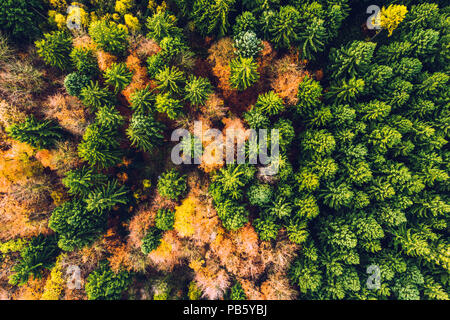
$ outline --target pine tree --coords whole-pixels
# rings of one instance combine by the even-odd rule
[[[302,149],[306,152],[310,152],[314,153],[318,155],[325,155],[330,153],[334,150],[336,146],[336,142],[332,134],[326,130],[307,130],[302,138],[301,143]]]
[[[280,226],[276,224],[275,219],[271,217],[269,217],[264,219],[258,218],[253,221],[253,225],[255,229],[258,234],[261,241],[266,241],[275,240],[278,234],[278,233]]]
[[[157,82],[159,90],[164,93],[177,94],[181,94],[183,87],[185,83],[185,77],[183,72],[176,67],[173,66],[171,67],[166,66],[164,69],[161,69],[155,78]]]
[[[107,105],[99,107],[96,113],[96,123],[103,127],[118,128],[122,126],[124,122],[124,118],[123,117],[117,109],[113,106],[109,105]]]
[[[54,31],[56,32],[44,34],[44,39],[35,42],[37,52],[43,59],[46,63],[50,65],[58,68],[62,70],[66,70],[70,68],[70,54],[72,50],[72,41],[70,35],[63,31]]]
[[[40,12],[44,12],[44,5],[41,1],[35,0],[4,0],[0,7],[0,29],[3,33],[8,35],[15,40],[31,40],[40,35],[41,33],[39,26],[41,19],[39,15]]]
[[[120,139],[117,132],[111,128],[103,127],[95,123],[88,126],[84,134],[81,142],[78,146],[78,155],[90,165],[93,166],[97,166],[101,168],[107,168],[115,165],[121,161],[121,152],[119,148],[120,143]]]
[[[64,81],[64,85],[68,93],[73,96],[80,97],[81,91],[83,88],[87,87],[90,83],[90,78],[87,76],[83,74],[76,72],[74,72],[67,75]]]
[[[168,64],[176,64],[178,58],[185,53],[189,51],[189,47],[186,43],[181,37],[177,36],[167,36],[162,39],[159,44],[161,51],[157,54],[160,54],[163,60]]]
[[[158,209],[156,217],[156,222],[155,226],[159,229],[163,231],[171,230],[173,229],[174,221],[175,217],[174,216],[175,212],[167,208],[160,208],[162,209]]]
[[[230,299],[233,300],[247,300],[246,294],[245,293],[240,283],[236,281],[234,285],[231,288]]]
[[[62,138],[62,132],[60,127],[49,120],[44,121],[40,121],[36,119],[33,115],[26,117],[25,122],[14,124],[5,129],[10,137],[16,140],[27,143],[36,148],[41,149],[51,148],[55,143],[58,140]]]
[[[68,193],[72,195],[77,196],[84,198],[90,193],[93,187],[103,184],[107,181],[107,176],[100,173],[96,173],[92,168],[84,167],[79,168],[81,169],[76,169],[68,171],[65,176],[62,180],[63,185],[68,188]]]
[[[153,55],[147,58],[147,70],[148,74],[151,79],[154,79],[157,74],[164,68],[165,64],[164,58],[162,53],[160,52],[158,53]]]
[[[298,220],[307,219],[312,219],[318,216],[319,214],[319,208],[317,202],[317,201],[313,195],[307,194],[301,197],[294,200],[294,207],[295,207],[294,211],[296,211],[294,218]],[[301,188],[302,190],[305,188]]]
[[[204,103],[212,92],[212,86],[207,78],[197,77],[190,75],[188,80],[184,89],[185,93],[185,99],[189,101],[192,104],[197,106],[199,105],[203,105]]]
[[[279,196],[267,206],[264,215],[268,217],[273,218],[283,219],[289,217],[292,211],[292,206],[290,202],[285,198],[281,196]]]
[[[418,29],[420,30],[415,30],[412,34],[410,38],[410,42],[412,46],[413,55],[420,58],[424,61],[430,61],[438,49],[439,41],[440,36],[438,31],[432,29],[428,29],[424,30]]]
[[[363,184],[371,181],[373,176],[370,167],[368,163],[364,161],[358,161],[354,160],[353,162],[345,164],[348,171],[348,174],[350,181],[357,185],[363,185]]]
[[[421,3],[416,5],[412,5],[403,22],[400,27],[404,30],[426,29],[429,28],[437,28],[439,24],[440,17],[438,4],[434,3]]]
[[[86,279],[85,290],[89,300],[117,300],[121,299],[122,295],[131,284],[132,280],[131,274],[126,271],[121,271],[117,273],[112,271],[107,261],[101,261],[99,268],[91,272]]]
[[[360,41],[354,41],[337,50],[333,48],[330,52],[330,58],[329,70],[334,80],[340,79],[342,76],[347,77],[354,77],[358,75],[362,75],[366,72],[370,65],[376,45],[376,43]]]
[[[233,31],[234,35],[237,35],[241,33],[249,31],[256,30],[257,22],[257,21],[252,12],[246,11],[240,15],[236,18],[236,22],[233,26]]]
[[[230,200],[226,200],[223,202],[216,203],[215,207],[218,215],[222,222],[224,228],[230,231],[235,231],[243,227],[247,222],[248,224],[248,219],[249,213],[243,205],[241,205],[234,201]]]
[[[314,191],[319,187],[320,181],[319,176],[315,173],[305,168],[304,168],[300,170],[300,172],[295,175],[295,179],[297,183],[298,187],[298,190],[301,192],[305,191],[310,192]]]
[[[132,76],[132,72],[128,70],[128,69],[124,63],[114,63],[105,71],[104,75],[105,83],[111,85],[114,89],[115,93],[121,92],[126,87],[131,83]]]
[[[259,34],[261,34],[262,38],[266,40],[270,40],[271,38],[271,29],[273,25],[273,23],[277,15],[276,11],[270,10],[266,10],[268,11],[263,11],[259,19],[259,22],[260,30]]]
[[[319,82],[314,80],[308,76],[305,76],[303,80],[299,85],[298,96],[298,103],[296,107],[299,114],[307,114],[315,108],[319,106],[322,95],[322,88]]]
[[[252,58],[246,58],[240,57],[235,59],[230,62],[230,71],[231,69],[230,78],[230,83],[232,87],[241,91],[245,90],[259,80],[259,73],[257,70],[258,66],[256,62],[254,62]]]
[[[247,193],[248,200],[251,205],[262,207],[270,202],[272,196],[272,192],[273,192],[269,184],[258,184],[251,185]]]
[[[382,96],[383,100],[394,108],[400,107],[404,105],[409,101],[411,93],[413,89],[413,85],[409,82],[401,79],[400,78],[396,78],[387,86],[385,92]]]
[[[304,243],[307,239],[309,234],[307,230],[307,224],[305,221],[299,222],[295,222],[291,220],[289,224],[286,227],[287,232],[289,240],[294,243],[299,244],[300,244]]]
[[[157,187],[158,191],[160,195],[169,199],[176,200],[182,195],[186,192],[187,188],[186,183],[186,176],[180,174],[173,169],[167,171],[160,176]]]
[[[234,46],[236,49],[236,53],[240,56],[247,58],[254,57],[258,56],[263,47],[261,40],[257,38],[256,33],[250,30],[249,31],[241,32],[235,37]]]
[[[214,35],[218,37],[223,37],[228,33],[230,26],[229,16],[232,11],[234,11],[234,7],[236,0],[195,0],[194,3],[191,14],[191,18],[192,18],[196,27],[203,36],[210,35]]]
[[[242,4],[246,9],[256,13],[265,12],[265,11],[275,7],[279,6],[279,0],[242,0]]]
[[[334,1],[329,4],[326,13],[325,23],[324,24],[327,31],[327,40],[329,41],[335,38],[339,35],[339,30],[341,26],[343,21],[346,19],[349,14],[350,8],[346,1]]]
[[[138,148],[143,151],[147,152],[151,152],[158,145],[162,142],[163,138],[162,132],[163,126],[159,123],[155,121],[151,115],[134,114],[131,119],[130,124],[126,131],[127,136],[131,142],[132,145]]]
[[[357,79],[353,77],[347,81],[343,80],[337,83],[334,83],[326,94],[325,97],[330,100],[337,104],[354,102],[359,95],[363,92],[365,84],[363,79]]]
[[[158,94],[156,97],[155,103],[155,107],[156,111],[167,114],[168,117],[173,120],[183,115],[183,106],[179,100],[171,98],[169,93],[165,93],[167,94]]]
[[[262,110],[253,106],[252,106],[249,111],[245,112],[243,116],[249,127],[253,129],[266,128],[268,127],[270,122],[268,117],[267,116],[263,114]]]
[[[433,97],[437,96],[447,88],[447,84],[450,78],[446,73],[437,72],[427,76],[418,87],[418,95],[425,97]]]
[[[126,28],[121,27],[112,21],[102,20],[98,20],[91,23],[89,27],[89,35],[94,41],[101,49],[114,55],[121,56],[124,54],[127,49],[128,45],[127,36],[127,32]]]
[[[312,292],[312,293],[317,292],[322,285],[322,281],[323,277],[322,273],[317,264],[313,261],[305,259],[299,259],[294,262],[289,271],[289,275],[292,280],[299,286],[300,291],[304,294]]]
[[[285,107],[283,100],[273,91],[269,91],[269,92],[259,95],[257,100],[255,104],[255,108],[259,110],[262,113],[267,116],[271,116],[279,114],[284,111]]]
[[[152,92],[149,88],[149,86],[146,87],[146,88],[139,90],[134,91],[131,95],[131,106],[130,106],[134,113],[143,114],[143,115],[151,113],[153,110],[153,105],[155,101],[155,98]]]
[[[83,103],[92,108],[97,109],[103,106],[112,104],[113,98],[111,93],[105,88],[100,88],[98,81],[95,82],[91,81],[90,84],[83,88],[81,90],[80,96]]]
[[[243,188],[253,177],[254,172],[252,167],[248,167],[244,165],[228,165],[217,172],[213,175],[212,179],[212,183],[210,187],[210,193],[215,201],[218,202],[223,199],[231,197],[233,199],[238,200],[242,199],[243,193]]]
[[[150,253],[152,251],[156,249],[157,249],[161,242],[162,235],[161,231],[155,228],[150,228],[147,232],[145,236],[142,240],[142,244],[141,249],[142,253],[146,255]]]
[[[97,59],[95,55],[93,50],[88,48],[82,47],[75,47],[70,54],[74,67],[82,74],[92,77],[96,76],[99,72]]]
[[[396,75],[402,77],[404,80],[409,81],[414,80],[420,73],[422,69],[423,65],[421,61],[415,58],[403,58],[400,60],[393,64],[393,70]]]
[[[278,12],[273,19],[269,28],[270,33],[271,37],[271,41],[274,43],[276,48],[288,48],[293,45],[298,41],[299,13],[294,7],[290,6],[282,6]]]
[[[52,215],[49,220],[49,227],[59,234],[58,246],[65,251],[72,251],[77,248],[81,249],[85,246],[90,244],[99,237],[101,233],[106,227],[106,217],[104,213],[91,212],[87,211],[84,204],[83,205],[79,200],[66,202],[53,210]]]
[[[387,45],[382,45],[379,49],[376,56],[377,61],[382,64],[386,63],[391,64],[399,60],[404,57],[410,56],[413,50],[413,45],[408,41],[404,41],[400,42],[392,42]]]
[[[88,194],[88,197],[84,200],[86,204],[86,210],[99,213],[111,210],[117,205],[122,204],[127,204],[128,200],[128,196],[129,190],[124,186],[119,186],[116,180],[109,181],[104,185],[96,188]]]
[[[358,112],[361,116],[361,119],[365,121],[381,121],[388,117],[389,114],[391,110],[391,106],[388,105],[384,102],[377,100],[373,100],[369,102],[362,104],[358,107]]]
[[[287,150],[293,140],[295,136],[295,131],[291,120],[287,119],[281,118],[274,124],[273,128],[278,130],[279,138],[279,146],[281,151],[283,152]]]
[[[31,275],[38,280],[42,278],[44,269],[51,269],[53,266],[59,251],[58,250],[56,242],[57,240],[55,235],[45,237],[45,236],[41,234],[36,237],[32,238],[24,248],[20,252],[21,259],[16,263],[12,269],[13,273],[11,274],[9,283],[13,285],[23,285],[27,283]]]
[[[373,130],[370,134],[368,138],[369,143],[373,145],[374,149],[380,152],[386,152],[388,148],[392,148],[401,141],[402,135],[396,130],[384,124],[381,128]]]
[[[332,121],[333,117],[332,111],[330,107],[325,107],[320,109],[316,109],[311,113],[309,114],[306,122],[307,122],[308,126],[318,128],[326,126]]]
[[[182,30],[176,26],[177,20],[175,16],[170,14],[164,10],[159,10],[151,16],[147,18],[147,22],[146,25],[148,29],[147,37],[156,41],[159,42],[164,38],[169,36],[178,37],[182,35]]]
[[[310,60],[314,58],[314,54],[323,51],[327,35],[325,26],[324,25],[324,20],[320,19],[314,19],[306,28],[301,31],[299,38],[301,53],[302,58]]]

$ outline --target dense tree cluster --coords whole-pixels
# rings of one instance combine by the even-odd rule
[[[449,154],[447,144],[449,132],[449,7],[442,1],[386,2],[367,24],[369,1],[343,0],[263,0],[83,1],[72,4],[64,0],[0,1],[0,274],[1,294],[9,298],[98,299],[313,299],[448,300],[450,263],[448,231],[449,206]],[[69,266],[79,266],[81,291],[64,288]],[[225,143],[243,140],[243,148],[226,154]],[[268,162],[249,163],[265,149]],[[228,161],[228,156],[242,155],[246,162]],[[229,137],[227,129],[243,130],[235,137]],[[173,163],[177,149],[184,163]],[[257,136],[246,129],[261,130]]]

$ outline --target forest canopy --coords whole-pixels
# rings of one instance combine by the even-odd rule
[[[450,291],[449,193],[450,57],[450,7],[446,1],[384,1],[379,7],[366,0],[155,0],[145,1],[123,0],[0,0],[0,299],[67,300],[261,300],[372,300],[448,300]],[[251,161],[267,141],[248,132],[268,132],[270,165]],[[230,154],[245,159],[243,164],[223,152],[226,141],[243,141],[243,148]],[[230,136],[232,130],[243,134]]]

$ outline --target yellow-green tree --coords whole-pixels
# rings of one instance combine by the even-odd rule
[[[404,19],[408,11],[406,6],[402,5],[391,5],[387,7],[388,8],[383,7],[380,12],[378,21],[381,28],[387,30],[390,37],[393,32]]]

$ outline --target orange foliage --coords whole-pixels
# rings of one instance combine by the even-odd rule
[[[9,149],[3,152],[0,151],[0,192],[6,193],[9,192],[10,188],[13,183],[23,181],[35,175],[41,174],[43,170],[42,166],[39,162],[30,160],[30,159],[35,153],[34,149],[29,144],[12,141]]]
[[[41,150],[36,153],[36,159],[41,162],[42,165],[56,171],[61,177],[64,173],[81,165],[81,161],[78,155],[77,150],[77,146],[76,142],[69,141],[65,141],[56,143],[55,149],[49,150]]]
[[[277,272],[285,272],[289,267],[292,261],[296,256],[300,246],[288,240],[286,234],[286,232],[283,228],[279,233],[275,247],[272,247],[271,242],[261,242],[261,251],[260,255],[262,260],[266,265],[270,264],[273,270]]]
[[[268,276],[268,279],[261,284],[261,291],[264,296],[266,300],[293,300],[297,297],[298,293],[291,285],[288,279],[285,274],[279,273],[273,273]]]
[[[236,236],[241,232],[239,230],[233,233],[225,233],[219,234],[211,245],[211,251],[216,256],[217,256],[223,266],[225,266],[227,270],[236,276],[244,278],[251,278],[255,279],[261,275],[264,272],[265,266],[258,255],[257,239],[253,239],[255,242],[249,247],[253,247],[253,251],[246,251],[244,246],[242,246],[242,241],[240,241],[239,246],[236,243]],[[244,235],[247,235],[253,238],[254,229],[249,225],[242,231]],[[242,240],[242,236],[238,236],[238,239]],[[251,239],[250,237],[250,242],[254,242]]]
[[[0,153],[0,239],[7,240],[20,236],[33,236],[41,233],[45,233],[49,232],[47,225],[46,219],[53,208],[50,194],[53,188],[48,177],[42,175],[44,169],[40,162],[32,158],[35,152],[33,148],[24,143],[12,142],[10,149]]]
[[[271,66],[276,55],[276,51],[274,51],[270,43],[266,41],[262,41],[263,48],[258,59],[258,63],[259,61],[260,68],[264,69]]]
[[[164,207],[172,209],[175,207],[175,202],[171,200],[166,199],[158,195],[157,195],[147,203],[142,204],[138,209],[136,213],[131,220],[128,227],[130,232],[129,237],[129,241],[132,247],[136,248],[140,248],[142,244],[142,239],[145,235],[147,229],[155,225],[155,221],[156,213],[159,208]]]
[[[107,249],[106,249],[102,239],[99,239],[92,244],[93,245],[83,247],[79,252],[79,259],[82,263],[84,268],[91,270],[95,269],[100,261],[104,259],[107,253]]]
[[[227,105],[235,112],[239,114],[247,110],[249,106],[255,103],[258,96],[261,92],[268,91],[268,85],[266,79],[265,80],[268,67],[272,65],[272,60],[275,55],[269,43],[263,42],[264,47],[263,48],[261,57],[257,61],[259,65],[258,70],[260,77],[259,81],[244,91],[239,91],[232,88],[229,83],[230,73],[230,61],[236,57],[232,39],[227,37],[221,39],[216,43],[212,45],[208,52],[209,52],[208,60],[212,67],[212,73],[218,80],[217,86],[218,92],[222,95],[225,100]]]
[[[6,128],[11,125],[15,123],[18,123],[24,121],[26,117],[26,113],[20,110],[17,106],[9,104],[9,103],[3,100],[0,100],[0,127]]]
[[[161,240],[161,242],[157,249],[150,252],[148,256],[158,270],[169,272],[177,265],[178,265],[182,262],[183,250],[182,244],[180,240],[177,235],[176,231],[172,230],[166,232]]]
[[[145,235],[147,229],[155,224],[156,211],[151,208],[147,205],[139,208],[137,212],[134,216],[130,222],[129,227],[130,233],[129,238],[132,245],[137,248],[140,248],[142,244],[142,240]]]
[[[224,142],[219,139],[214,139],[212,132],[208,132],[209,129],[211,129],[211,124],[202,120],[202,144],[204,149],[202,154],[200,167],[204,172],[208,173],[220,168],[225,164],[224,161],[225,154],[224,147]]]
[[[41,297],[44,291],[45,285],[48,277],[44,277],[41,279],[37,279],[33,278],[28,280],[28,281],[25,285],[21,286],[15,295],[14,299],[17,300],[40,300]]]
[[[117,61],[117,57],[113,55],[102,50],[98,50],[97,53],[97,57],[99,69],[102,71],[106,71],[113,63]]]
[[[150,80],[147,75],[147,70],[145,67],[141,66],[141,62],[137,55],[132,54],[127,57],[126,64],[128,69],[133,72],[132,82],[121,92],[125,97],[129,103],[132,103],[130,99],[131,95],[134,91],[143,89],[148,85]]]
[[[234,130],[238,132],[244,132],[247,130],[246,129],[243,122],[240,118],[236,117],[231,117],[233,118],[224,118],[223,117],[222,122],[225,126],[223,130],[226,133],[227,130]],[[246,134],[245,139],[249,138],[248,137]]]
[[[77,48],[85,48],[89,49],[96,50],[96,45],[90,37],[90,36],[86,34],[87,35],[80,36],[73,38],[73,46]]]
[[[46,219],[32,219],[30,216],[30,211],[25,204],[19,202],[19,201],[8,195],[2,195],[0,198],[0,240],[4,241],[20,237],[29,237],[36,236],[41,233],[46,234],[51,233],[48,228]]]
[[[203,297],[208,299],[213,300],[221,299],[230,285],[230,278],[227,272],[216,264],[211,261],[204,266],[200,266],[200,263],[194,261],[190,263],[191,268],[193,268],[196,273],[194,279],[199,287],[203,292]]]
[[[281,59],[276,61],[272,67],[269,74],[270,76],[270,84],[272,88],[287,104],[291,105],[295,105],[298,101],[297,93],[299,84],[307,73],[304,69],[304,66],[299,64],[297,61],[297,57],[293,54],[289,54]]]
[[[258,254],[259,239],[257,234],[252,225],[249,222],[247,225],[239,229],[234,236],[234,241],[237,247],[237,250],[241,252],[246,252],[250,256],[254,256]]]
[[[213,121],[218,120],[224,117],[229,108],[225,106],[224,105],[224,101],[215,93],[214,93],[209,96],[208,100],[206,100],[205,105],[201,106],[200,109],[201,113],[209,120],[206,121]]]
[[[107,230],[107,231],[102,240],[105,250],[109,253],[108,258],[109,263],[112,270],[117,273],[121,270],[126,269],[130,270],[128,263],[128,259],[129,251],[126,244],[123,243],[113,227]]]
[[[140,59],[144,61],[149,57],[153,55],[158,53],[161,49],[157,43],[152,39],[150,39],[143,37],[139,42],[137,45],[136,49],[136,53]]]
[[[225,37],[220,39],[212,45],[208,51],[209,53],[208,61],[213,65],[211,66],[218,65],[228,65],[231,60],[236,57],[233,41],[233,39],[229,37]]]
[[[264,300],[265,298],[253,281],[251,281],[244,279],[239,279],[239,281],[241,285],[244,292],[249,300]]]
[[[60,126],[66,130],[76,135],[82,135],[88,124],[89,113],[87,108],[84,107],[79,99],[75,97],[60,93],[48,97],[47,101],[46,101],[44,110],[48,118],[57,120]]]
[[[225,37],[214,43],[208,51],[209,53],[208,60],[212,67],[212,71],[214,76],[218,79],[217,89],[222,92],[223,96],[226,98],[230,95],[233,90],[229,84],[230,73],[230,69],[229,65],[230,61],[236,57],[235,50],[233,44],[233,40],[229,37]]]

